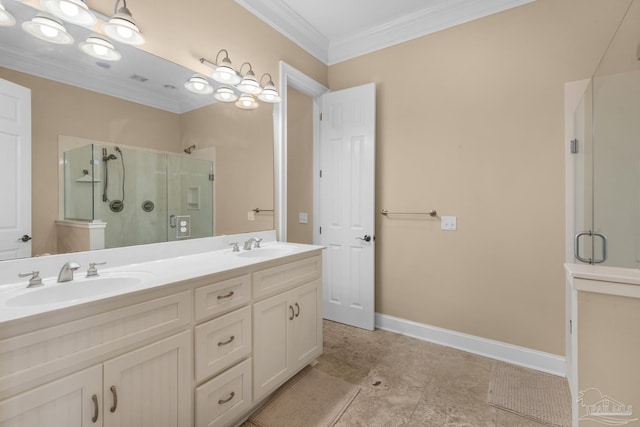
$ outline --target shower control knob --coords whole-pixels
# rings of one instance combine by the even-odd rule
[[[18,240],[23,242],[27,242],[33,239],[32,238],[32,237],[26,234],[24,235]]]

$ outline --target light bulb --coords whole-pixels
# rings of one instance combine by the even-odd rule
[[[105,56],[109,51],[105,46],[99,45],[95,44],[97,45],[92,45],[92,48],[95,53],[100,56]]]
[[[60,10],[66,15],[70,17],[74,17],[78,15],[80,11],[78,6],[75,4],[65,1],[61,1],[60,4]]]
[[[57,29],[49,26],[42,25],[41,27],[40,25],[40,30],[43,35],[49,38],[54,38],[58,36],[59,32]]]
[[[119,26],[116,31],[123,39],[131,39],[133,34],[133,31],[127,27]]]

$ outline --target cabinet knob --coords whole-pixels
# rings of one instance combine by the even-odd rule
[[[92,399],[94,406],[94,414],[91,420],[92,420],[93,423],[96,423],[99,417],[99,406],[98,399],[96,394],[95,393],[92,397]]]
[[[227,403],[233,399],[235,395],[235,392],[231,392],[228,398],[226,399],[222,399],[218,400],[218,404],[221,405]]]
[[[113,404],[111,408],[110,407],[110,412],[114,413],[116,411],[118,403],[117,390],[115,386],[111,386],[110,389],[111,392],[113,397]]]

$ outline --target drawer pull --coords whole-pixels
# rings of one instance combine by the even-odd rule
[[[92,420],[93,423],[96,423],[99,417],[99,407],[97,395],[93,394],[92,399],[94,406],[94,414],[91,420]]]
[[[233,342],[235,338],[236,337],[232,335],[229,339],[223,342],[219,342],[218,345],[219,347],[227,345]]]
[[[295,315],[294,309],[290,304],[289,308],[291,311],[291,317],[289,317],[289,320],[293,320]]]
[[[231,392],[228,398],[226,399],[222,399],[218,400],[218,404],[221,405],[227,403],[233,399],[235,395],[235,392]]]
[[[117,390],[115,386],[111,386],[110,389],[111,392],[113,397],[113,404],[111,408],[110,407],[110,412],[114,413],[116,411],[118,403]]]
[[[220,300],[232,297],[234,295],[234,291],[230,291],[230,292],[224,295],[219,295],[218,294],[217,299]]]
[[[295,303],[295,307],[297,308],[297,314],[296,312],[295,317],[299,317],[300,313],[300,307],[298,303]]]

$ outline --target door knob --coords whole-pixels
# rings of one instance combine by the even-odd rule
[[[32,237],[26,234],[24,235],[20,238],[19,237],[19,241],[26,242],[27,242],[32,239]]]
[[[372,239],[370,235],[365,235],[362,237],[357,237],[357,239],[362,240],[366,242],[370,242]]]

